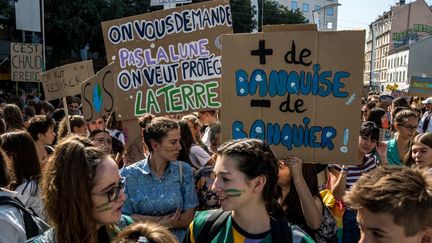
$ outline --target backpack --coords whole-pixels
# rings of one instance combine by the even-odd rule
[[[207,219],[195,240],[196,243],[207,243],[212,241],[216,236],[225,224],[231,214],[231,211],[225,211],[221,209],[218,209],[211,214]],[[271,226],[272,242],[277,243],[293,243],[292,231],[288,222],[284,218],[280,217],[275,217],[271,216]]]
[[[51,227],[48,224],[38,217],[31,211],[24,206],[24,205],[19,199],[6,196],[0,196],[0,205],[10,205],[20,210],[22,214],[26,233],[27,240],[29,240],[43,233]]]
[[[194,175],[195,183],[199,205],[197,210],[204,210],[220,208],[218,198],[216,193],[211,190],[212,185],[215,179],[215,175],[213,171],[213,166],[204,166],[196,171]]]

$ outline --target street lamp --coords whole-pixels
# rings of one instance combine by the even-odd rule
[[[316,24],[316,19],[320,18],[319,17],[318,14],[322,9],[324,12],[324,18],[323,23],[324,21],[324,26],[326,26],[325,23],[325,18],[326,12],[325,14],[325,9],[329,7],[337,7],[343,5],[335,1],[335,3],[331,3],[321,7],[317,9],[312,10],[312,15],[313,23]],[[318,30],[321,30],[320,25],[318,25]],[[316,13],[316,18],[315,16]],[[326,29],[328,28],[323,28]]]

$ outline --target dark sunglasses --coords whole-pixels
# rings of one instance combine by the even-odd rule
[[[117,186],[111,188],[111,189],[104,193],[90,193],[93,195],[107,196],[109,202],[112,202],[117,200],[120,194],[120,191],[124,191],[124,188],[126,180],[125,178],[121,178]]]

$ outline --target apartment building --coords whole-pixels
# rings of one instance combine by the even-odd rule
[[[389,52],[407,45],[412,44],[427,36],[432,34],[432,10],[424,0],[419,0],[407,4],[402,0],[387,12],[379,16],[375,21],[370,24],[366,42],[364,80],[365,84],[370,84],[372,89],[383,91],[385,86],[393,80],[397,80],[401,79],[400,74],[404,70],[393,70],[395,66],[392,66],[392,73],[397,73],[397,78],[392,74],[391,78],[388,72],[390,64],[394,62],[388,59]],[[408,74],[406,69],[405,71],[405,79]],[[403,54],[398,52],[398,55],[407,55]]]

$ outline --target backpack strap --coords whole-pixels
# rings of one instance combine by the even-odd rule
[[[23,216],[23,220],[25,225],[26,235],[27,239],[29,239],[40,234],[39,228],[35,221],[34,221],[32,213],[28,210],[20,200],[16,198],[12,198],[7,196],[0,196],[0,205],[6,205],[4,204],[10,205],[18,209],[22,212]]]
[[[271,226],[272,242],[277,243],[292,243],[292,231],[287,220],[285,218],[279,217],[271,217]]]
[[[221,209],[219,209],[215,211],[207,218],[195,240],[196,243],[210,243],[219,232],[224,225],[231,213],[230,211],[225,211]]]

